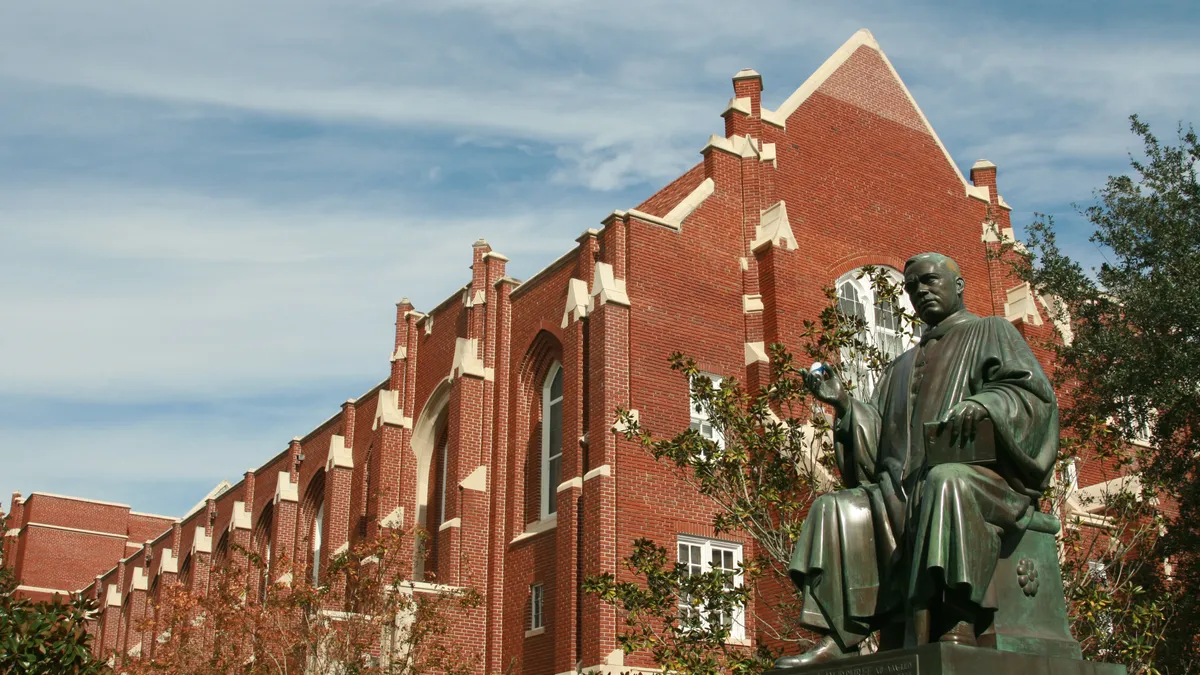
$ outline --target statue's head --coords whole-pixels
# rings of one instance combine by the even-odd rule
[[[929,252],[915,255],[904,264],[904,289],[921,321],[930,326],[935,326],[964,307],[962,296],[965,285],[959,266],[950,258],[940,253]]]

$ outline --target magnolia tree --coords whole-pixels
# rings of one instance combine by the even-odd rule
[[[3,547],[0,545],[0,673],[45,674],[72,674],[85,675],[107,672],[107,667],[92,658],[91,636],[87,630],[87,623],[96,609],[95,604],[86,599],[77,598],[69,602],[62,602],[57,595],[53,602],[36,602],[15,597],[17,581],[3,559]],[[0,511],[0,523],[4,523],[4,514]]]
[[[707,416],[721,440],[711,440],[692,428],[669,438],[657,438],[626,411],[620,413],[626,437],[634,440],[717,507],[713,522],[715,533],[739,533],[753,541],[737,571],[717,570],[696,574],[655,541],[636,540],[632,555],[624,561],[630,581],[607,574],[585,579],[585,590],[625,610],[625,628],[618,638],[625,653],[646,650],[664,670],[697,674],[759,672],[768,667],[780,650],[800,652],[812,643],[798,622],[802,599],[787,578],[787,566],[809,504],[817,494],[838,488],[829,412],[811,398],[803,380],[804,370],[789,352],[777,345],[771,348],[769,383],[750,392],[735,378],[724,379],[718,388],[700,372],[692,360],[680,354],[671,355],[671,367],[692,384],[693,405]],[[835,290],[827,289],[828,304],[815,321],[804,322],[804,362],[819,361],[830,364],[855,395],[863,395],[889,361],[892,336],[877,336],[852,308],[840,307]],[[879,304],[893,310],[910,341],[920,322],[901,307],[899,286],[883,269],[867,267],[861,273],[874,289]],[[753,606],[755,630],[765,638],[754,651],[730,642],[734,619]],[[770,607],[750,601],[756,589],[772,589]]]
[[[415,584],[399,573],[403,536],[392,532],[331,559],[322,586],[313,586],[302,568],[285,563],[272,568],[272,575],[281,574],[280,581],[260,586],[250,580],[265,579],[263,559],[242,549],[248,564],[214,571],[207,592],[190,590],[177,583],[163,589],[150,617],[138,628],[151,634],[155,644],[121,669],[131,675],[155,673],[285,675],[290,673],[379,674],[412,674],[436,671],[451,675],[471,673],[478,657],[469,647],[449,640],[450,620],[481,604],[477,591]]]

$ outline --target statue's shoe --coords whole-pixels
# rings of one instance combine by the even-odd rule
[[[832,637],[826,636],[811,649],[803,654],[781,657],[774,662],[774,669],[791,668],[826,662],[857,654],[857,649],[843,650]]]
[[[959,621],[955,625],[940,636],[939,641],[970,646],[977,646],[977,641],[973,624],[965,621]]]

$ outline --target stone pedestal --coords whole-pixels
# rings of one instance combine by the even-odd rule
[[[970,647],[945,643],[933,643],[908,649],[874,653],[869,656],[856,656],[795,668],[768,670],[766,675],[1060,675],[1127,675],[1123,665],[1052,656],[1035,656],[980,647]]]
[[[842,659],[808,666],[770,670],[765,675],[1099,675],[1126,675],[1126,669],[1123,665],[1085,661],[1072,658],[1015,653],[982,647],[970,647],[947,643],[932,643],[916,647]]]

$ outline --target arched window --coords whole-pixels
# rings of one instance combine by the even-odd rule
[[[557,487],[561,480],[563,379],[561,365],[555,362],[550,368],[544,381],[542,393],[542,450],[541,473],[541,518],[545,519],[557,512]]]
[[[311,582],[313,586],[319,585],[322,541],[324,520],[325,513],[323,501],[318,507],[313,520],[311,538],[312,546]]]
[[[905,331],[900,311],[913,313],[908,296],[901,292],[896,301],[889,301],[879,295],[869,276],[860,268],[847,273],[837,280],[838,312],[846,317],[855,317],[863,321],[864,327],[859,336],[863,341],[876,347],[883,359],[889,361],[897,357],[914,343],[915,336]],[[877,378],[864,354],[852,353],[847,349],[843,349],[842,358],[845,372],[857,385],[862,396],[870,395]],[[888,267],[876,267],[885,273],[889,281],[898,286],[903,285],[903,275],[898,271]]]

